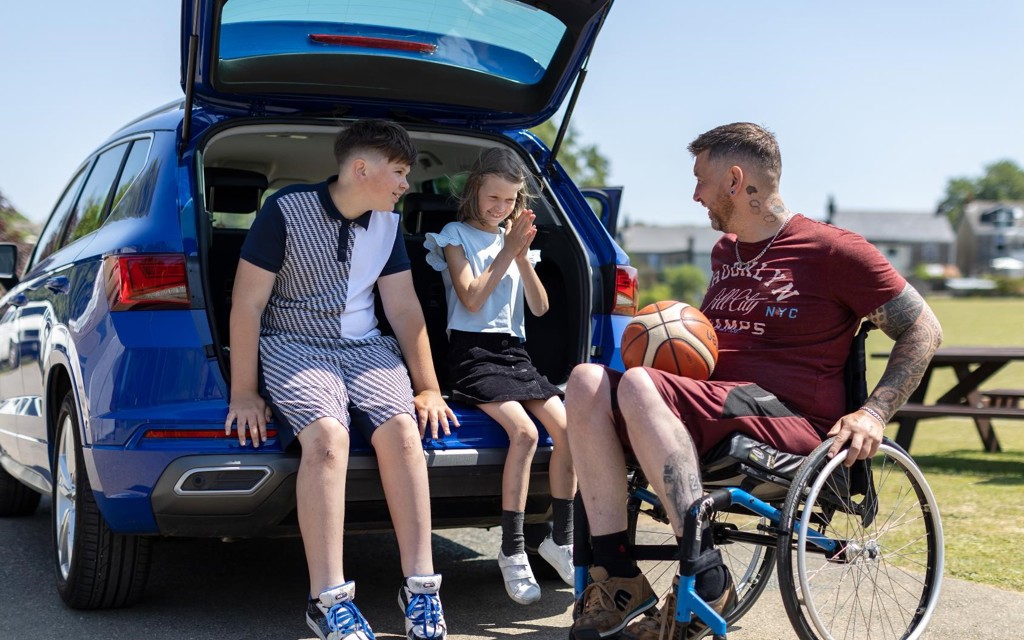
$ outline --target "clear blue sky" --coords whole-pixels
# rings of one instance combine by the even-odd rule
[[[783,151],[782,195],[790,209],[821,218],[830,193],[841,209],[933,212],[951,177],[979,177],[987,165],[1006,158],[1024,166],[1024,3],[1014,0],[868,2],[656,0],[617,0],[601,34],[573,120],[582,143],[595,144],[611,162],[611,183],[625,186],[623,210],[631,220],[654,224],[705,223],[705,210],[692,201],[692,162],[685,147],[698,133],[727,122],[748,119],[776,132]],[[0,27],[3,92],[0,98],[0,192],[32,220],[45,218],[77,164],[120,125],[147,110],[181,96],[179,81],[179,4],[170,0],[58,0],[44,3],[6,2]]]

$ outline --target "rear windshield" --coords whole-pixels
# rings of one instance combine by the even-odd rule
[[[550,14],[511,0],[230,0],[222,8],[218,60],[229,65],[248,59],[307,54],[412,59],[460,68],[529,86],[541,81],[566,31],[565,26]]]

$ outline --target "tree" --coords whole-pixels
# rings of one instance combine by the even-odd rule
[[[578,142],[576,129],[570,124],[558,154],[557,159],[572,179],[579,185],[583,187],[594,187],[606,185],[610,164],[609,160],[601,154],[596,145],[584,145]],[[558,128],[553,121],[549,120],[530,130],[549,146],[553,145],[558,132]]]
[[[1011,160],[1002,160],[986,166],[984,175],[979,178],[958,177],[950,179],[947,185],[945,198],[939,205],[938,212],[947,215],[953,227],[957,227],[964,214],[965,207],[971,202],[978,200],[1004,201],[1013,200],[1024,200],[1024,171]]]

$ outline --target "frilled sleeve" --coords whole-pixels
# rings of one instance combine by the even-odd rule
[[[424,246],[428,252],[426,258],[429,265],[438,271],[445,271],[448,267],[443,248],[450,245],[461,246],[465,245],[456,227],[450,223],[443,228],[439,233],[427,233],[425,237]]]

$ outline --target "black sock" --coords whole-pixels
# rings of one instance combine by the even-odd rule
[[[560,546],[566,545],[572,543],[574,522],[573,519],[573,499],[561,499],[552,497],[553,523],[552,538],[555,543]]]
[[[524,522],[524,512],[502,510],[502,536],[501,551],[506,557],[525,552]]]
[[[640,572],[630,552],[628,537],[626,531],[598,536],[592,536],[593,558],[593,565],[605,568],[611,577],[622,577],[629,578],[637,576]]]

